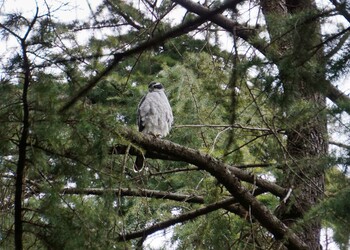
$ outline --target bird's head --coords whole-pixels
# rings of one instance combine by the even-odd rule
[[[157,82],[151,82],[148,87],[149,88],[149,92],[164,90],[164,88],[162,84]]]

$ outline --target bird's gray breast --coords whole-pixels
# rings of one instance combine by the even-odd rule
[[[139,130],[144,133],[151,134],[156,136],[163,137],[167,135],[171,129],[171,125],[173,121],[173,116],[171,108],[168,100],[164,92],[165,91],[155,91],[147,94],[141,101],[139,105],[138,112],[138,120]]]

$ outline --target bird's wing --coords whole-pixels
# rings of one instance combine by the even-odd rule
[[[170,130],[172,123],[173,125],[173,116],[172,109],[170,105],[169,101],[166,95],[164,93],[164,103],[165,115],[166,121],[168,124]]]
[[[141,132],[144,130],[145,126],[145,117],[149,114],[150,110],[150,101],[148,95],[150,94],[146,94],[141,100],[138,106],[138,122],[139,132]]]

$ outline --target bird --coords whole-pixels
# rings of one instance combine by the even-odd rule
[[[148,92],[141,100],[138,105],[137,114],[137,120],[139,132],[146,134],[152,135],[158,138],[163,138],[167,136],[170,132],[173,121],[173,116],[172,109],[169,102],[162,84],[158,82],[152,81],[148,87]],[[142,170],[144,166],[144,155],[139,155],[141,156],[137,156],[134,165],[134,169],[137,173]]]

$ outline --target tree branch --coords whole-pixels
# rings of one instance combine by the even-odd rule
[[[151,234],[157,231],[167,228],[176,224],[195,219],[196,218],[205,214],[212,212],[221,208],[223,208],[232,204],[235,202],[235,198],[230,198],[222,201],[216,202],[204,207],[190,212],[184,213],[171,219],[153,225],[145,229],[138,231],[121,235],[119,236],[118,240],[121,241],[125,241],[141,237],[146,237]]]
[[[205,204],[205,199],[203,196],[174,193],[163,191],[143,189],[135,189],[125,188],[113,189],[91,188],[86,188],[82,189],[76,188],[64,188],[59,192],[63,195],[103,195],[107,193],[115,194],[117,196],[122,196],[143,197],[161,199],[167,199],[169,200],[183,202],[199,204]],[[242,217],[248,219],[249,215],[242,207],[237,204],[231,204],[224,207],[226,210],[236,214]],[[254,195],[258,195],[264,193],[260,190],[255,190]]]
[[[327,97],[340,108],[342,109],[349,114],[350,114],[350,100],[349,96],[344,93],[334,86],[328,81],[327,82]]]
[[[144,197],[151,198],[166,199],[183,202],[204,204],[204,199],[202,196],[190,195],[155,190],[143,189],[138,189],[122,188],[114,189],[92,188],[86,188],[82,189],[78,188],[65,188],[60,191],[61,194],[91,195],[102,195],[108,193],[114,194],[117,196],[123,196]]]
[[[268,132],[272,132],[272,130],[268,128],[260,128],[256,127],[244,126],[240,124],[231,124],[233,125],[225,124],[220,125],[204,124],[187,124],[183,125],[177,125],[173,127],[174,129],[185,128],[204,128],[202,127],[209,128],[236,128],[246,130],[257,131]],[[277,132],[284,133],[284,130],[282,129],[277,129],[276,133]]]
[[[106,0],[106,3],[118,14],[123,17],[123,18],[127,23],[133,27],[138,30],[142,29],[143,27],[135,22],[135,20],[134,22],[130,16],[129,16],[122,10],[116,5],[109,0]]]
[[[218,25],[226,30],[231,33],[235,32],[236,35],[246,41],[248,41],[252,38],[253,38],[258,34],[256,29],[252,27],[250,27],[244,26],[230,19],[219,13],[211,16],[208,16],[209,8],[206,7],[202,5],[189,0],[171,0],[174,2],[179,4],[185,8],[189,11],[194,13],[200,16],[207,16],[207,19]],[[257,44],[255,46],[261,47]]]
[[[344,148],[348,150],[350,150],[350,145],[349,145],[342,143],[333,141],[329,141],[329,145],[330,144],[343,148]]]
[[[261,164],[232,165],[227,167],[231,173],[241,180],[250,183],[259,187],[281,198],[283,198],[287,193],[289,191],[276,184],[265,180],[250,172],[245,171],[239,168],[263,167],[270,166],[270,164],[259,163]],[[173,155],[161,153],[162,152],[154,151],[149,148],[145,148],[146,152],[145,157],[151,159],[157,159],[173,161],[184,161],[184,159],[180,157],[174,157]],[[110,149],[110,154],[125,154],[127,150],[127,146],[123,145],[116,145]],[[131,147],[128,152],[131,155],[141,155],[140,151],[132,147]]]
[[[161,154],[150,151],[145,151],[147,152],[143,155],[147,158],[152,159],[157,159],[173,161],[182,161],[177,158],[165,154]],[[127,151],[128,146],[122,145],[115,145],[109,149],[109,153],[112,154],[125,154]],[[141,151],[133,147],[131,147],[128,152],[128,154],[135,156],[142,156],[142,155]]]
[[[285,246],[296,249],[307,249],[307,247],[301,239],[276,217],[271,212],[271,211],[258,200],[240,183],[238,176],[232,175],[232,173],[241,174],[242,170],[231,167],[210,156],[193,149],[184,147],[180,145],[167,141],[155,138],[152,136],[134,132],[126,128],[121,128],[118,130],[119,135],[130,141],[130,142],[152,151],[170,155],[174,157],[179,158],[188,163],[195,165],[201,169],[207,171],[217,179],[219,183],[223,185],[247,211],[251,211],[252,216],[264,227],[275,236],[276,239],[283,239]]]

